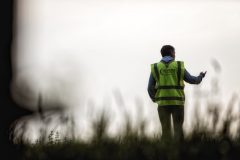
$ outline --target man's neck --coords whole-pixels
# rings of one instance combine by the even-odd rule
[[[162,57],[161,61],[165,62],[166,63],[170,62],[174,60],[174,58],[170,56],[165,56],[163,57]]]

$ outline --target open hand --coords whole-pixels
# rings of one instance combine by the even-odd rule
[[[201,72],[200,75],[204,78],[207,72],[206,70],[205,72]]]

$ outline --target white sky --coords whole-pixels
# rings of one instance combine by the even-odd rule
[[[227,102],[233,92],[240,93],[239,59],[240,47],[240,2],[236,1],[157,1],[142,0],[138,1],[129,0],[123,1],[66,0],[18,0],[17,7],[15,57],[16,62],[15,71],[15,92],[17,101],[25,101],[24,105],[35,109],[39,93],[43,94],[45,102],[53,104],[59,101],[69,107],[84,108],[91,100],[98,105],[114,105],[113,93],[118,89],[122,94],[125,102],[130,106],[134,104],[136,97],[140,98],[146,109],[157,116],[156,110],[148,109],[156,105],[151,103],[146,90],[150,71],[150,64],[159,61],[161,57],[159,51],[163,44],[172,44],[176,49],[177,60],[183,60],[188,71],[194,75],[198,75],[200,71],[208,70],[208,74],[201,86],[204,90],[209,90],[212,78],[216,75],[213,70],[211,64],[212,59],[217,59],[223,69],[219,76],[222,93],[226,93],[227,97],[223,99]],[[190,85],[186,84],[186,92],[191,91]],[[20,87],[25,87],[26,91],[17,91]]]

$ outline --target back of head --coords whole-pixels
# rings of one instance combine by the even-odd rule
[[[164,45],[161,49],[161,53],[162,57],[167,56],[173,56],[173,55],[175,52],[175,48],[173,46],[169,45]]]

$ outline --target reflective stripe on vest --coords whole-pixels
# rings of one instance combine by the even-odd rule
[[[156,81],[156,86],[154,87],[158,90],[157,91],[155,95],[155,99],[156,103],[160,106],[173,105],[179,105],[183,106],[185,101],[184,88],[184,80],[183,82],[184,76],[184,63],[179,61],[173,61],[169,63],[160,62],[151,65],[151,72],[153,76]]]

